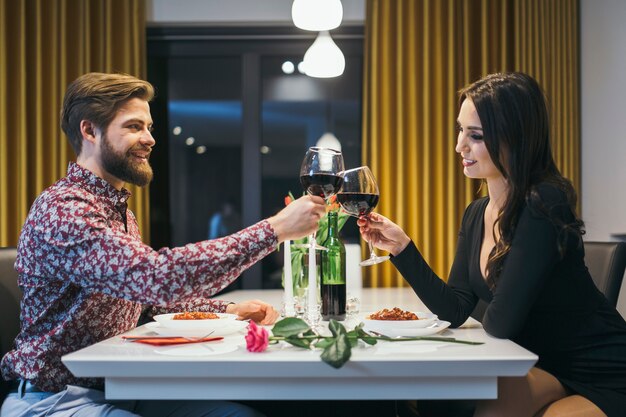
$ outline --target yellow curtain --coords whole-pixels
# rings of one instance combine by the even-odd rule
[[[578,190],[580,182],[580,156],[578,69],[578,0],[393,0],[367,0],[363,106],[363,163],[371,167],[379,182],[381,197],[377,211],[401,225],[418,246],[435,272],[446,280],[455,252],[456,240],[462,214],[467,204],[484,193],[478,182],[466,179],[454,148],[456,140],[455,124],[458,108],[457,93],[460,88],[488,73],[515,70],[527,72],[537,78],[544,88],[550,104],[553,128],[553,147],[559,167]],[[390,262],[364,269],[366,286],[379,287],[406,285]]]
[[[76,158],[60,128],[59,116],[64,92],[67,85],[80,75],[90,71],[111,72],[122,72],[141,77],[145,77],[145,0],[0,0],[0,246],[15,246],[23,223],[31,204],[41,191],[65,175],[68,162]],[[145,240],[149,241],[148,189],[129,186],[133,196],[128,204],[137,216]]]

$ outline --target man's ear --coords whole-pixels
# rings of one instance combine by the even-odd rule
[[[81,120],[80,124],[80,128],[83,139],[95,144],[96,140],[96,134],[97,128],[91,121],[87,120]]]

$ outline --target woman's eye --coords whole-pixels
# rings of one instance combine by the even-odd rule
[[[472,139],[477,140],[483,140],[483,136],[479,134],[472,134],[471,137]]]

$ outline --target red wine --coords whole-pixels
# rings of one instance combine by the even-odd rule
[[[375,194],[356,193],[346,192],[337,194],[337,200],[346,212],[355,216],[364,216],[370,213],[376,206],[379,199],[379,195]]]
[[[328,250],[322,251],[320,260],[321,278],[322,316],[324,320],[334,319],[337,320],[344,320],[346,315],[346,255],[345,246],[339,237],[338,230],[338,213],[332,211],[328,213],[328,236],[323,244]]]
[[[341,284],[322,284],[321,287],[322,309],[322,316],[323,320],[334,319],[340,321],[345,320],[346,314],[346,283]]]
[[[309,194],[322,197],[326,199],[337,193],[340,189],[343,182],[343,177],[337,175],[327,174],[314,174],[310,175],[304,175],[299,178],[302,186]]]

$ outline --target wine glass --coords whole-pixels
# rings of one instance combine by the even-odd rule
[[[376,206],[379,200],[379,191],[376,180],[370,169],[366,166],[357,167],[343,172],[343,185],[341,191],[337,195],[337,200],[345,211],[349,214],[355,217],[366,217]],[[388,260],[390,256],[377,256],[374,251],[371,241],[368,243],[370,251],[370,258],[361,262],[360,266],[371,266]]]
[[[343,156],[340,152],[329,148],[311,147],[306,153],[301,166],[300,173],[300,181],[303,188],[308,194],[321,197],[327,199],[336,194],[340,189],[344,180],[340,173],[344,168]],[[310,243],[315,245],[315,249],[327,249],[317,244],[315,237],[315,231],[310,237]]]

